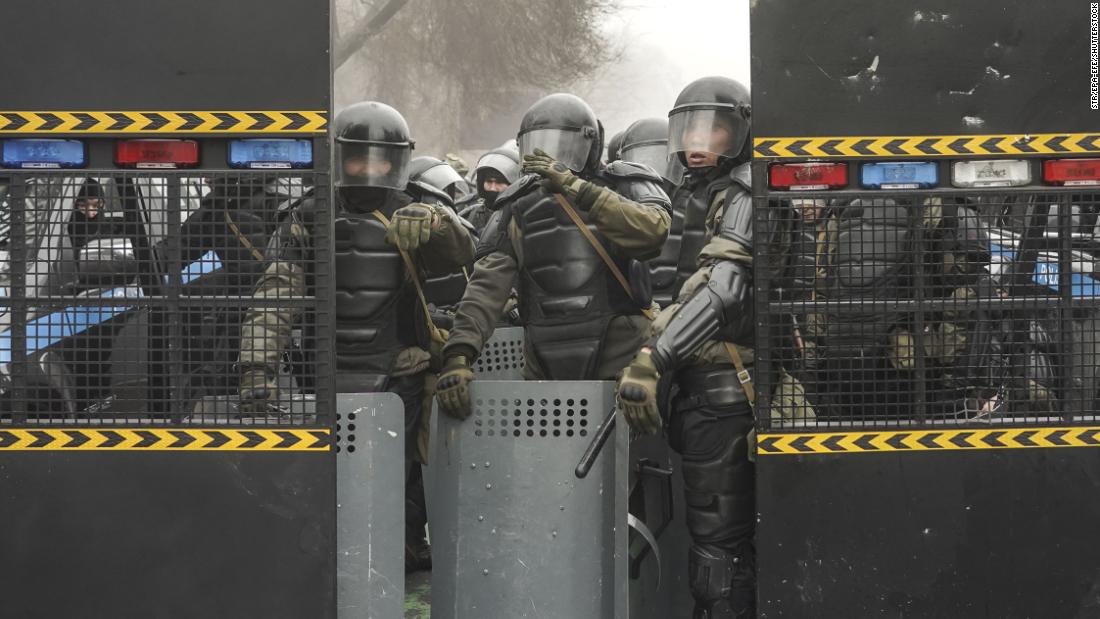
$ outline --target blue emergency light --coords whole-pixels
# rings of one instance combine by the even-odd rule
[[[887,162],[883,163],[867,163],[862,165],[861,174],[861,182],[863,187],[871,189],[925,189],[935,187],[939,184],[938,164],[931,162]]]
[[[228,162],[231,168],[258,169],[310,168],[313,163],[312,142],[307,139],[243,139],[229,141]]]
[[[2,166],[6,168],[27,169],[61,169],[84,168],[87,164],[85,144],[79,140],[57,139],[14,139],[4,141],[2,145]]]

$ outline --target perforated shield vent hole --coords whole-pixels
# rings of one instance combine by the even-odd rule
[[[357,452],[356,433],[356,413],[349,413],[345,416],[337,412],[336,416],[335,437],[336,452],[341,453],[345,451],[350,454]]]
[[[475,436],[525,438],[568,438],[588,436],[589,410],[587,399],[496,399],[476,399],[473,422],[475,426]]]
[[[487,342],[479,357],[472,366],[475,372],[499,372],[514,369],[522,370],[525,364],[523,339],[507,339],[509,340]]]

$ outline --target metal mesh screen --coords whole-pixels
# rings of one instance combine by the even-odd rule
[[[134,422],[314,425],[330,412],[332,394],[327,325],[331,324],[331,270],[328,205],[327,178],[318,173],[123,171],[21,172],[0,176],[0,255],[3,259],[0,329],[0,404],[4,418],[24,423]],[[275,414],[247,415],[237,409],[242,323],[250,307],[257,315],[289,317],[290,338],[264,343],[277,358]],[[284,256],[268,243],[304,203],[313,204],[307,221],[310,264],[295,264],[304,273],[302,290],[283,288],[259,296],[253,291],[263,273],[277,267]]]
[[[759,418],[765,427],[791,429],[831,426],[912,426],[1096,422],[1100,380],[1100,273],[1096,273],[1100,238],[1100,191],[1055,191],[968,192],[875,192],[756,197],[755,225],[758,336]]]

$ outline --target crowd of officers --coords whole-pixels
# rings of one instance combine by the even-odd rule
[[[335,117],[335,340],[337,387],[342,392],[394,392],[404,402],[407,443],[406,569],[430,567],[420,462],[425,462],[425,427],[433,396],[442,412],[459,420],[471,416],[472,365],[499,324],[525,327],[526,380],[615,380],[618,409],[634,431],[664,433],[682,459],[689,546],[689,581],[697,619],[755,617],[754,485],[751,440],[759,379],[769,372],[773,415],[809,418],[868,405],[910,415],[906,380],[917,355],[904,319],[875,302],[905,299],[917,269],[937,297],[1003,296],[1005,284],[990,277],[990,240],[975,210],[928,200],[916,205],[890,199],[856,200],[839,208],[820,200],[785,201],[754,217],[750,167],[750,91],[732,78],[706,77],[686,86],[666,119],[642,119],[610,140],[604,160],[604,130],[594,111],[576,95],[554,94],[537,101],[523,116],[516,140],[488,152],[469,171],[455,158],[414,157],[409,127],[397,110],[376,101],[353,104]],[[996,357],[1001,334],[974,329],[974,324],[999,324],[947,308],[928,321],[920,339],[945,386],[951,384],[978,413],[996,407],[1003,378],[976,356]],[[241,410],[263,412],[279,400],[276,372],[298,316],[294,308],[252,307],[244,317],[239,358]],[[309,230],[317,207],[307,197],[290,212],[272,238],[254,295],[274,299],[305,295],[313,263]],[[795,343],[766,369],[755,362],[754,275],[780,282],[777,299],[808,302],[806,311],[770,321]],[[817,300],[849,302],[857,311],[835,314],[814,309]],[[925,264],[912,266],[910,257],[917,242],[933,247]],[[1027,377],[1041,400],[1050,376]]]

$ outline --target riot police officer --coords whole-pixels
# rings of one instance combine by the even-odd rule
[[[689,553],[689,583],[695,601],[695,619],[744,618],[755,615],[754,482],[748,438],[753,426],[753,215],[749,171],[750,95],[747,87],[725,77],[708,77],[692,82],[682,91],[670,113],[669,148],[687,167],[685,180],[672,199],[685,211],[679,263],[680,269],[678,303],[666,308],[653,326],[653,337],[625,370],[618,386],[619,407],[632,427],[653,435],[661,430],[663,421],[657,404],[658,380],[668,374],[678,389],[669,413],[669,441],[682,456],[688,528],[693,541]]]
[[[475,167],[475,180],[478,199],[461,210],[459,214],[472,224],[480,236],[494,210],[497,197],[510,185],[519,179],[521,170],[518,149],[504,145],[488,152],[479,159]]]
[[[465,181],[452,166],[435,157],[424,156],[415,158],[410,162],[409,182],[405,191],[419,202],[445,205],[450,208],[454,208],[454,201]],[[424,283],[424,293],[432,311],[433,320],[439,328],[450,329],[454,309],[462,298],[468,278],[469,271],[472,267],[472,263],[448,273],[432,274]],[[473,234],[474,227],[460,215],[456,220]]]
[[[441,337],[430,321],[418,287],[428,273],[447,273],[473,260],[474,240],[446,205],[417,202],[407,191],[409,161],[413,145],[405,119],[395,110],[383,103],[365,102],[349,106],[336,117],[333,129],[336,155],[335,262],[336,307],[335,314],[336,387],[339,392],[393,392],[401,397],[405,410],[407,479],[406,488],[406,568],[417,569],[431,566],[425,538],[426,515],[417,441],[427,372],[434,364],[431,352],[442,344]],[[279,401],[274,375],[297,315],[296,309],[263,307],[249,308],[242,328],[240,397],[243,409],[265,411]],[[313,261],[309,237],[318,204],[306,199],[279,228],[267,250],[270,262],[255,289],[254,296],[276,300],[305,294],[308,270]]]
[[[409,166],[409,178],[410,182],[429,186],[446,194],[452,202],[465,190],[465,180],[453,167],[437,157],[423,156],[412,159]]]
[[[526,378],[568,380],[613,380],[639,344],[649,323],[648,271],[640,261],[657,254],[667,235],[670,218],[668,198],[660,187],[660,178],[644,167],[620,162],[604,167],[600,162],[602,147],[597,117],[585,102],[570,94],[552,94],[535,103],[523,117],[518,138],[525,176],[498,195],[495,212],[479,242],[478,261],[457,314],[449,342],[444,349],[446,364],[436,389],[442,411],[462,419],[471,413],[468,386],[473,377],[470,366],[491,334],[518,276],[520,318],[526,329]]]
[[[620,132],[615,134],[608,140],[606,150],[606,160],[608,164],[620,160],[620,151],[624,134],[624,132]]]
[[[632,123],[622,135],[620,153],[622,161],[646,165],[662,175],[665,192],[675,196],[675,188],[683,178],[683,167],[678,157],[668,157],[668,120],[660,118],[647,118]],[[662,307],[667,307],[673,300],[680,246],[680,240],[683,229],[683,202],[673,204],[672,221],[668,237],[660,255],[649,262],[654,300]]]
[[[678,157],[670,157],[668,150],[668,120],[664,118],[646,118],[633,122],[622,134],[619,156],[622,161],[647,165],[663,177],[665,191],[671,196],[684,177],[684,169]]]

